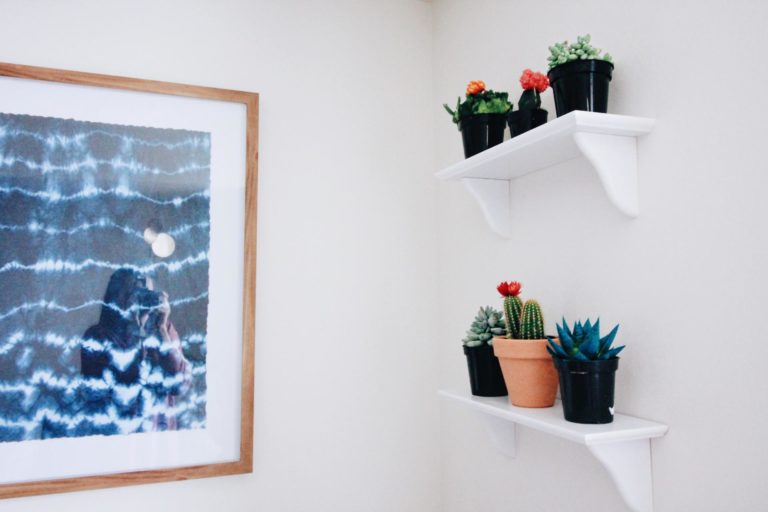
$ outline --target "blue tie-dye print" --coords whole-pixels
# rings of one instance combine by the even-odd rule
[[[202,132],[84,122],[72,120],[0,113],[0,441],[19,441],[60,437],[124,434],[167,428],[204,428],[206,420],[206,369],[210,180],[210,134]],[[132,322],[136,311],[105,302],[105,289],[112,275],[121,269],[153,277],[155,289],[168,292],[172,323],[178,331],[187,365],[183,375],[164,360],[171,351],[167,342],[137,330],[133,341],[93,335],[103,307]],[[165,232],[176,238],[176,251],[166,259],[155,257],[144,239],[144,230],[152,219],[159,220]]]

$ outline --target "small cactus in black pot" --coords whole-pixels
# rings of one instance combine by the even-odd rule
[[[546,123],[548,114],[546,110],[541,109],[541,98],[540,94],[546,90],[549,86],[549,79],[544,74],[525,69],[520,78],[520,83],[523,89],[519,102],[519,111],[511,111],[508,115],[508,123],[510,128],[511,136],[514,137],[543,124]]]

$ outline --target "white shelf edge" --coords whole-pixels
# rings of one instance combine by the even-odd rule
[[[650,133],[656,121],[648,118],[579,111],[574,111],[480,153],[437,172],[435,176],[442,180],[461,180],[479,203],[489,224],[494,231],[505,237],[512,236],[510,193],[494,191],[493,187],[506,187],[501,181],[510,182],[518,177],[577,158],[585,158],[596,172],[610,201],[622,213],[632,218],[639,216],[639,201],[637,171],[637,137]],[[500,201],[500,195],[508,196],[505,201]]]
[[[668,431],[667,425],[623,414],[615,414],[613,423],[601,425],[587,425],[568,422],[564,419],[559,399],[554,407],[540,409],[516,407],[510,404],[506,397],[477,397],[467,393],[443,389],[438,391],[441,396],[455,400],[469,406],[478,411],[498,417],[507,421],[531,428],[587,446],[609,443],[661,437]],[[624,423],[629,426],[623,428]]]
[[[613,423],[602,425],[585,425],[566,422],[562,415],[562,407],[558,401],[553,408],[539,409],[529,409],[512,406],[506,397],[476,397],[468,393],[449,390],[437,390],[441,396],[458,402],[481,414],[492,438],[502,453],[513,458],[516,453],[516,424],[521,425],[584,445],[608,472],[625,502],[634,512],[653,512],[651,449],[650,439],[665,435],[668,429],[667,425],[626,415],[616,414]]]

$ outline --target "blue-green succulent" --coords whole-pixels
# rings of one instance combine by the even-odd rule
[[[476,347],[485,344],[492,345],[492,338],[495,336],[505,336],[506,334],[502,313],[489,306],[480,308],[471,326],[462,342],[466,347]]]
[[[588,318],[584,324],[577,320],[572,331],[568,325],[564,317],[561,325],[557,324],[557,329],[560,343],[555,343],[552,338],[548,336],[548,352],[555,358],[585,361],[607,360],[616,357],[626,346],[611,348],[618,330],[618,324],[605,336],[600,338],[600,322],[599,318],[593,325]]]

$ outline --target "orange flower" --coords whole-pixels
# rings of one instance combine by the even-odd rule
[[[470,81],[467,87],[466,92],[467,96],[471,95],[475,95],[480,93],[484,91],[486,87],[485,83],[482,81]]]

